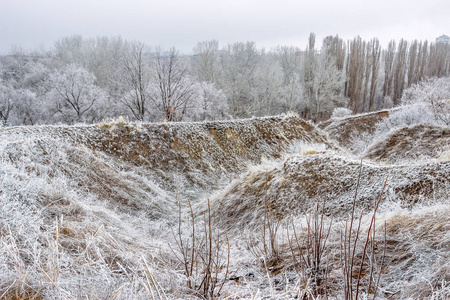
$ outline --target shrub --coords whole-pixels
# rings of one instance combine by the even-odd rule
[[[334,109],[332,113],[331,118],[342,117],[343,117],[347,116],[352,115],[352,111],[349,109],[342,107],[338,107]]]
[[[450,104],[448,99],[450,99],[450,77],[445,77],[443,78],[431,78],[413,85],[404,91],[401,99],[401,103],[406,105],[425,104],[432,113],[435,120],[441,124],[450,125]]]

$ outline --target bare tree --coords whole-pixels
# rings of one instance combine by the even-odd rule
[[[400,101],[405,84],[407,64],[407,43],[405,40],[401,39],[398,45],[397,53],[396,54],[393,69],[393,92],[392,97],[394,105],[398,105]]]
[[[131,113],[133,114],[134,118],[140,121],[144,121],[147,113],[147,103],[150,98],[150,82],[151,78],[149,62],[145,60],[145,44],[138,42],[133,42],[128,45],[126,55],[123,59],[122,63],[123,71],[120,81],[122,92],[117,96],[124,106],[128,108]]]
[[[395,56],[395,51],[396,45],[395,41],[391,40],[388,45],[388,47],[384,52],[383,50],[384,66],[384,78],[383,93],[383,97],[391,97],[392,93],[392,88],[393,68]]]
[[[375,38],[370,41],[367,46],[368,66],[365,72],[370,72],[370,83],[368,103],[368,110],[371,111],[375,110],[375,102],[377,94],[377,90],[379,75],[380,60],[381,52],[381,47],[379,41]],[[367,84],[369,85],[369,81]]]
[[[162,116],[165,121],[181,121],[190,105],[195,93],[195,83],[188,73],[187,62],[182,59],[175,48],[171,48],[167,53],[164,53],[158,48],[155,56],[152,60],[153,72],[152,79],[153,83],[152,92],[150,98],[158,111],[162,113]]]
[[[74,122],[79,122],[83,121],[92,122],[99,119],[97,118],[101,115],[100,106],[94,107],[97,103],[105,102],[107,98],[107,94],[101,89],[94,84],[95,78],[93,75],[84,69],[73,64],[69,64],[62,70],[57,70],[48,77],[45,84],[48,90],[46,97],[50,107],[54,112],[55,121],[63,121],[70,124]]]
[[[232,117],[248,117],[253,98],[250,92],[255,85],[255,74],[261,58],[259,51],[257,50],[254,42],[247,42],[245,43],[237,43],[231,44],[221,51],[220,56],[221,67],[223,71],[223,79],[221,82],[221,87],[227,94]]]
[[[206,41],[200,42],[195,46],[194,51],[193,69],[199,81],[203,81],[211,83],[216,83],[218,79],[217,73],[219,69],[218,63],[219,64],[218,58],[219,45],[217,40]]]
[[[365,63],[365,59],[366,43],[358,36],[350,42],[349,51],[348,70],[349,82],[348,86],[347,95],[350,99],[350,106],[354,113],[359,113],[363,111],[364,107],[362,101],[363,91],[364,85]]]

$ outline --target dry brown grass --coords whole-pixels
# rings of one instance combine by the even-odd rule
[[[373,134],[376,128],[376,124],[382,120],[388,117],[390,113],[395,110],[384,110],[376,112],[359,115],[354,115],[342,118],[334,118],[319,124],[318,127],[322,129],[329,134],[330,137],[337,142],[340,146],[344,147],[348,147],[350,145],[354,135],[356,134],[358,135],[366,133],[367,134]]]
[[[443,152],[447,151],[450,144],[450,127],[427,125],[420,124],[412,127],[408,127],[399,129],[390,134],[385,138],[373,145],[367,151],[365,158],[385,163],[393,163],[406,162],[414,160],[423,160],[436,159],[445,160],[445,156],[442,156]]]
[[[251,170],[239,180],[235,182],[213,201],[213,209],[225,228],[243,228],[251,224],[256,226],[262,223],[266,197],[275,217],[299,213],[306,213],[318,196],[318,191],[327,191],[327,196],[329,200],[325,209],[327,215],[331,214],[337,218],[341,218],[349,213],[351,209],[351,198],[354,191],[354,178],[358,177],[359,162],[328,154],[314,154],[303,156],[293,156],[267,169]],[[369,208],[374,198],[378,192],[377,187],[386,174],[390,174],[387,195],[403,201],[403,205],[410,206],[420,203],[426,199],[442,199],[445,195],[449,177],[450,162],[437,162],[420,165],[402,166],[376,166],[369,163],[364,163],[361,177],[361,187],[358,208]]]
[[[43,300],[44,298],[41,294],[33,290],[27,290],[22,288],[16,287],[15,289],[13,288],[4,293],[2,295],[0,290],[0,298],[4,300]]]
[[[197,295],[247,299],[254,297],[301,297],[308,294],[342,298],[342,273],[340,261],[340,232],[345,231],[345,220],[351,210],[359,163],[332,153],[306,150],[303,154],[277,160],[296,139],[312,143],[328,143],[327,139],[309,123],[292,116],[239,121],[184,124],[130,124],[124,120],[93,126],[12,128],[0,133],[23,131],[17,139],[2,144],[1,162],[6,166],[0,172],[2,176],[14,174],[1,183],[10,190],[0,190],[0,201],[16,201],[17,206],[0,212],[5,216],[19,209],[8,221],[0,220],[1,251],[9,260],[0,260],[2,271],[12,276],[1,278],[3,297],[7,299],[44,299],[48,295],[63,298],[70,294],[75,298],[109,299],[116,295],[120,298],[167,298],[193,298]],[[356,203],[357,209],[371,208],[382,180],[389,172],[391,180],[385,193],[402,204],[378,213],[376,237],[370,236],[371,253],[382,255],[384,242],[381,237],[386,229],[386,266],[382,266],[380,296],[393,299],[447,297],[450,279],[448,237],[450,218],[444,191],[448,186],[449,160],[429,163],[397,166],[363,163],[360,197]],[[183,199],[192,199],[195,210],[205,212],[198,215],[186,210],[188,222],[198,229],[191,235],[180,235],[192,242],[176,254],[189,253],[187,265],[175,258],[168,245],[175,245],[166,227],[177,223],[177,211],[174,199],[178,191]],[[367,286],[371,273],[367,263],[374,258],[359,244],[354,259],[356,267],[346,270],[349,276]],[[242,230],[262,229],[262,236],[253,235],[255,248],[249,250],[238,233]],[[190,286],[198,292],[186,292],[186,277],[195,273],[191,257],[197,257],[199,268]],[[318,189],[328,196],[325,206],[311,215],[311,208],[316,204]],[[28,217],[40,216],[32,232],[22,214],[32,209]],[[370,232],[370,215],[363,214],[360,232]],[[212,191],[220,192],[211,204],[211,217],[204,197]],[[262,155],[270,159],[261,166],[256,166],[241,177],[236,176],[250,165],[259,165]],[[224,233],[216,240],[215,229],[229,229],[229,244]],[[204,250],[215,249],[215,240],[221,242],[222,255]],[[223,190],[214,185],[229,182],[235,177],[234,183]],[[54,233],[53,221],[63,216],[63,221],[58,223],[58,233]],[[441,207],[426,209],[430,201],[441,202]],[[286,225],[286,217],[292,214],[297,220]],[[19,218],[23,229],[12,227]],[[221,221],[218,227],[207,219],[216,219]],[[265,256],[263,261],[252,258],[252,250],[258,258]],[[302,253],[307,263],[301,269]],[[370,299],[373,291],[364,287]],[[58,265],[61,255],[68,259]],[[231,256],[228,273],[227,253]],[[238,279],[225,280],[228,274]],[[177,180],[185,184],[176,188]],[[35,246],[39,255],[32,256]],[[220,263],[213,259],[222,256]]]

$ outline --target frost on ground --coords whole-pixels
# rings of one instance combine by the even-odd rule
[[[321,128],[326,132],[341,146],[353,152],[359,153],[364,147],[364,144],[368,143],[367,139],[372,137],[375,132],[378,123],[388,117],[392,113],[396,110],[383,110],[381,111],[363,114],[332,118],[318,125]]]
[[[407,163],[412,160],[419,161],[426,161],[431,159],[447,161],[450,154],[450,126],[444,126],[425,124],[420,124],[408,127],[404,127],[393,131],[377,142],[373,143],[367,150],[365,154],[365,158],[385,163]]]
[[[419,126],[405,129],[398,138],[380,136],[362,163],[348,154],[342,139],[339,148],[319,129],[295,116],[281,116],[234,121],[191,123],[132,124],[121,120],[90,126],[45,126],[0,128],[0,299],[205,299],[287,299],[331,297],[343,298],[349,288],[363,296],[396,299],[420,298],[443,299],[449,296],[450,208],[448,189],[450,162],[444,151],[448,141],[448,126]],[[350,271],[351,285],[342,280],[346,264],[342,240],[348,237],[354,249],[355,269]],[[418,160],[420,142],[441,145],[444,149]],[[311,243],[320,237],[320,262],[311,259]],[[326,231],[313,233],[311,226],[319,217]],[[371,221],[375,203],[382,191],[381,203],[373,226]],[[374,121],[367,114],[362,124],[380,122],[376,113]],[[369,250],[363,256],[366,237],[370,237]],[[351,220],[361,228],[348,228]],[[358,284],[353,272],[362,273]],[[375,131],[361,125],[372,136]],[[329,128],[328,136],[337,138]],[[382,185],[389,174],[385,190]]]
[[[238,181],[228,187],[214,204],[218,220],[228,228],[246,228],[250,224],[256,226],[263,223],[266,205],[269,205],[273,214],[281,216],[305,213],[315,204],[318,196],[327,198],[325,212],[337,219],[345,218],[352,208],[352,199],[356,189],[355,182],[361,170],[357,207],[369,208],[380,193],[387,176],[389,176],[384,195],[385,199],[401,201],[402,205],[409,206],[413,203],[421,202],[425,199],[432,199],[439,203],[447,199],[448,177],[450,173],[450,161],[409,165],[400,166],[380,165],[363,162],[360,167],[360,162],[343,158],[334,154],[325,154],[298,155],[289,157],[268,169],[252,169]]]

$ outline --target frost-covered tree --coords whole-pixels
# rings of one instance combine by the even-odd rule
[[[60,70],[56,70],[47,77],[45,84],[48,90],[45,97],[54,121],[71,124],[75,122],[92,122],[98,120],[104,115],[102,111],[106,109],[105,104],[109,95],[95,84],[95,76],[84,69],[74,64],[70,64]]]
[[[365,65],[364,65],[366,53],[366,42],[364,41],[358,36],[353,39],[349,44],[348,63],[348,80],[347,97],[349,97],[350,101],[349,105],[354,113],[361,113],[364,109],[364,105],[362,100],[364,85],[364,79]]]
[[[391,40],[388,45],[387,49],[383,50],[384,81],[383,90],[383,97],[391,97],[392,91],[392,84],[393,68],[395,55],[395,51],[396,45],[395,41]]]
[[[428,77],[442,77],[449,76],[450,70],[450,45],[443,43],[431,43],[429,49],[429,53],[427,73]]]
[[[178,52],[175,48],[171,48],[168,52],[162,52],[162,49],[157,49],[155,56],[152,60],[152,73],[151,84],[152,82],[150,97],[153,104],[156,109],[155,113],[158,120],[173,121],[181,121],[185,115],[190,106],[196,93],[196,83],[192,76],[188,73],[188,64],[183,58],[179,56]]]
[[[22,47],[15,45],[14,44],[11,48],[10,53],[9,68],[14,73],[15,79],[20,79],[24,76],[25,71],[24,67],[26,63],[26,58],[27,54]]]
[[[367,43],[367,52],[365,77],[366,79],[365,86],[366,84],[365,103],[365,111],[373,111],[378,107],[377,102],[377,97],[379,77],[380,64],[381,52],[381,47],[378,39],[374,38]]]
[[[398,45],[397,54],[396,52],[393,68],[393,84],[392,82],[393,90],[392,98],[395,106],[400,103],[400,99],[404,90],[406,81],[407,59],[407,54],[408,44],[405,40],[401,39]]]
[[[45,92],[44,84],[45,80],[51,71],[48,67],[43,64],[39,62],[29,62],[24,66],[25,72],[24,76],[18,84],[22,88],[28,89],[38,94]]]
[[[248,111],[253,116],[262,116],[282,113],[280,102],[282,94],[281,94],[283,83],[283,72],[279,61],[274,55],[261,51],[259,63],[257,65],[254,72],[254,76],[252,82],[253,83],[250,87],[250,101]]]
[[[386,118],[377,125],[375,136],[380,136],[384,135],[388,132],[398,128],[410,126],[418,124],[450,125],[450,77],[443,78],[432,78],[412,85],[408,88],[404,90],[401,102],[403,106],[393,112]]]
[[[300,49],[295,47],[284,46],[282,47],[278,47],[275,51],[275,55],[277,56],[280,63],[281,69],[283,73],[283,85],[290,85],[294,80],[292,79],[298,80],[301,67],[301,53]]]
[[[220,61],[223,74],[220,87],[224,90],[228,98],[230,108],[230,112],[233,117],[247,117],[252,114],[250,111],[253,99],[251,93],[252,89],[255,85],[255,73],[261,57],[254,42],[248,42],[244,43],[236,43],[227,45],[220,53]]]
[[[316,60],[315,39],[315,34],[311,33],[308,41],[308,45],[305,51],[304,57],[302,63],[302,79],[304,87],[304,92],[307,100],[307,104],[304,111],[302,115],[305,117],[310,118],[312,109],[310,104],[313,103],[314,93],[313,87],[314,83],[315,69],[317,64]]]
[[[443,78],[431,78],[413,85],[404,91],[401,100],[401,104],[408,105],[421,104],[426,106],[432,113],[437,122],[440,122],[446,125],[450,125],[450,77],[445,77]]]
[[[64,37],[56,41],[54,45],[54,52],[57,59],[65,64],[77,64],[82,66],[86,66],[86,56],[84,48],[85,41],[81,35],[74,35],[72,36]]]
[[[43,111],[36,94],[29,90],[20,88],[16,90],[11,83],[2,81],[0,79],[0,124],[5,125],[32,125],[39,122],[42,119]]]
[[[316,119],[327,117],[336,105],[350,108],[355,112],[364,112],[398,105],[403,90],[432,76],[439,78],[450,75],[450,45],[414,41],[410,44],[403,40],[398,43],[391,41],[386,49],[382,50],[377,39],[366,41],[358,37],[346,43],[338,36],[328,36],[323,41],[321,50],[317,51],[315,34],[311,33],[305,50],[288,46],[269,51],[257,48],[254,42],[236,43],[220,48],[217,40],[199,42],[194,49],[194,55],[190,57],[159,51],[152,55],[149,49],[142,43],[125,41],[118,37],[84,38],[80,36],[65,37],[56,42],[52,51],[25,52],[19,47],[14,47],[8,56],[0,57],[2,66],[1,77],[16,90],[21,90],[16,96],[36,103],[54,113],[54,100],[58,93],[47,85],[50,73],[61,72],[68,65],[77,65],[95,76],[94,85],[109,93],[108,117],[127,114],[131,119],[143,121],[191,119],[191,108],[195,106],[196,89],[203,81],[212,84],[226,96],[230,116],[237,117],[259,116],[282,113],[293,110],[301,114],[303,118]],[[54,122],[53,118],[42,110],[27,109],[28,104],[19,109],[19,102],[10,97],[10,106],[4,99],[2,115],[6,115],[6,107],[12,107],[11,112],[22,111],[31,111],[33,122]],[[92,115],[87,119],[98,118],[93,115],[104,115],[102,108],[94,106],[88,110]],[[436,112],[445,111],[443,103],[434,101],[434,106],[429,106]],[[335,80],[340,74],[345,78],[338,88]],[[80,110],[82,120],[87,115]],[[64,122],[64,118],[58,117],[58,122]],[[78,110],[72,107],[76,116]],[[71,123],[79,117],[73,117]],[[26,124],[32,123],[28,118]]]
[[[202,83],[197,83],[195,88],[196,92],[187,110],[186,116],[187,118],[195,121],[212,120],[229,119],[230,117],[228,113],[229,108],[227,102],[226,96],[222,90],[216,88],[214,84],[207,82],[200,82]]]
[[[0,80],[0,126],[4,126],[8,124],[8,121],[11,113],[13,109],[13,104],[14,90],[11,84],[7,82],[3,82],[3,80]]]
[[[151,98],[150,83],[151,77],[150,62],[146,56],[147,50],[145,44],[138,42],[135,42],[128,44],[126,54],[122,59],[122,72],[121,77],[117,78],[116,82],[120,90],[115,95],[116,100],[123,104],[136,120],[143,121],[148,120],[148,105]]]
[[[300,112],[304,111],[308,106],[307,100],[305,96],[305,92],[303,83],[300,78],[300,74],[294,73],[291,77],[288,82],[285,83],[281,88],[279,95],[279,105],[282,112],[292,112],[290,111]]]
[[[344,70],[345,64],[346,52],[346,48],[344,40],[337,35],[335,36],[328,36],[324,38],[322,47],[326,50],[328,54],[332,56],[335,60],[336,66],[340,71]]]
[[[111,93],[115,92],[116,88],[116,80],[120,75],[122,71],[122,58],[127,56],[127,43],[119,37],[108,37],[102,36],[86,39],[79,35],[75,35],[62,38],[56,41],[54,48],[55,57],[60,67],[69,64],[76,64],[86,69],[96,77],[96,84],[100,87]]]
[[[315,121],[324,113],[331,113],[334,107],[341,104],[341,90],[343,85],[344,79],[343,73],[337,69],[335,58],[328,53],[324,48],[316,59],[316,64],[313,71],[313,79],[310,87],[311,95],[310,94],[312,115]]]
[[[121,37],[105,37],[104,36],[89,40],[86,46],[87,58],[87,65],[86,69],[96,77],[96,85],[106,90],[111,93],[115,90],[115,79],[120,76],[122,71],[121,64],[122,58],[126,56],[127,47],[127,43],[123,41]]]
[[[406,106],[389,114],[389,117],[382,120],[376,126],[375,136],[374,140],[386,135],[387,133],[396,129],[410,126],[418,124],[438,124],[435,118],[430,110],[428,106],[422,103],[418,103]]]
[[[278,47],[274,53],[277,59],[282,75],[282,83],[278,91],[277,96],[278,100],[275,104],[276,106],[275,113],[280,113],[292,111],[298,111],[296,112],[304,111],[308,107],[305,95],[304,83],[302,79],[302,52],[299,48],[286,46],[284,47]]]
[[[216,83],[219,79],[220,74],[219,61],[219,44],[217,40],[212,40],[208,41],[199,42],[194,48],[194,58],[192,62],[192,66],[193,72],[198,80],[201,82],[203,81],[212,83]]]

